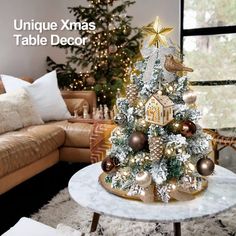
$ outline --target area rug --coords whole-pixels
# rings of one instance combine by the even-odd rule
[[[48,225],[56,228],[58,224],[70,227],[85,233],[85,235],[98,236],[96,235],[115,236],[153,236],[151,235],[160,236],[169,236],[173,235],[172,224],[145,223],[122,220],[105,216],[101,216],[97,231],[93,233],[89,234],[89,232],[92,216],[91,212],[81,207],[72,200],[70,198],[67,188],[58,193],[48,204],[41,208],[38,212],[31,216],[31,218]],[[228,235],[232,236],[236,235],[236,208],[212,218],[206,219],[208,218],[182,223],[182,236],[190,236],[192,235],[197,236],[223,236]]]

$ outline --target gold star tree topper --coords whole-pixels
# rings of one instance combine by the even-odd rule
[[[145,34],[150,35],[149,46],[154,45],[155,45],[158,47],[161,45],[166,46],[164,47],[168,46],[166,36],[169,33],[174,29],[172,28],[162,27],[160,23],[160,18],[157,16],[153,24],[143,27],[143,30],[147,33]]]

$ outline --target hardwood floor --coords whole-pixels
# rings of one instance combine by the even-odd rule
[[[48,169],[41,173],[18,186],[4,194],[0,196],[0,235],[14,225],[20,218],[24,216],[28,217],[39,209],[44,205],[54,196],[62,189],[66,187],[71,176],[77,171],[82,168],[86,166],[86,164],[72,164],[61,162],[56,165]]]

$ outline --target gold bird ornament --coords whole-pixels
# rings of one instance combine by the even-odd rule
[[[173,72],[173,73],[181,71],[184,71],[193,72],[193,69],[185,66],[180,62],[175,59],[174,59],[173,55],[170,54],[165,56],[165,61],[164,65],[165,69],[169,72]]]

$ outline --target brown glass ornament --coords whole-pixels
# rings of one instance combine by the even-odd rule
[[[180,121],[174,120],[170,122],[168,126],[169,131],[175,134],[180,134],[182,129],[182,122]]]
[[[211,175],[213,173],[215,166],[214,162],[209,158],[205,157],[204,157],[200,159],[199,159],[196,165],[197,170],[200,175],[205,176]]]
[[[147,137],[144,133],[137,131],[136,131],[132,133],[129,138],[128,143],[131,148],[135,151],[139,151],[143,149],[147,143]]]
[[[111,172],[115,166],[115,162],[114,164],[112,157],[110,156],[108,156],[102,161],[101,166],[102,170],[107,173]]]
[[[192,121],[186,120],[181,123],[182,124],[182,128],[180,133],[185,137],[189,137],[193,136],[197,129],[195,124]]]

